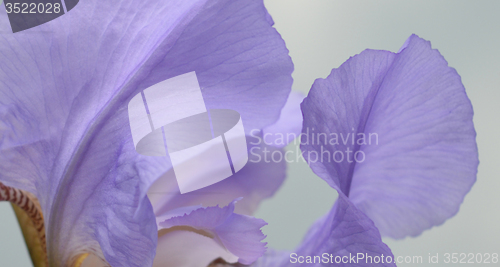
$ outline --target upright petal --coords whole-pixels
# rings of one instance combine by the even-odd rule
[[[197,15],[189,26],[182,34],[174,46],[143,83],[146,87],[156,83],[159,77],[172,77],[192,71],[196,72],[207,109],[225,108],[238,111],[241,115],[245,130],[247,134],[253,129],[260,129],[275,122],[279,117],[281,109],[284,105],[291,89],[293,66],[284,42],[276,30],[272,26],[272,21],[263,4],[263,0],[239,1],[220,0],[222,1],[209,1],[202,11]]]
[[[373,220],[383,235],[399,238],[418,235],[424,230],[442,223],[456,213],[465,195],[470,189],[476,178],[478,159],[474,128],[472,120],[473,111],[458,74],[447,63],[438,51],[432,49],[430,43],[414,35],[409,38],[402,50],[397,54],[385,51],[367,50],[345,62],[339,69],[334,69],[328,78],[317,80],[302,105],[304,116],[304,129],[315,132],[319,143],[304,139],[302,148],[306,151],[314,151],[320,155],[323,150],[332,154],[345,154],[343,160],[331,157],[327,160],[309,157],[313,170],[331,185],[346,194],[356,206]],[[331,140],[334,135],[338,135],[338,143]],[[328,138],[319,137],[318,133],[324,133]]]
[[[385,74],[392,64],[395,56],[392,52],[367,50],[360,55],[351,58],[338,69],[334,69],[326,79],[319,79],[314,82],[310,92],[301,105],[304,119],[301,143],[301,148],[304,152],[304,156],[315,173],[334,188],[341,190],[344,194],[349,195],[354,166],[354,151],[359,149],[357,144],[350,139],[358,133],[364,133],[364,128],[372,104]]]

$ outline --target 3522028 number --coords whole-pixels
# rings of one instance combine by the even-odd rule
[[[462,263],[487,264],[491,263],[495,264],[499,262],[499,254],[497,253],[491,253],[493,254],[487,253],[445,253],[444,256],[444,263]]]
[[[48,3],[29,3],[31,4],[25,3],[7,3],[5,4],[7,13],[12,13],[19,14],[17,13],[26,14],[38,14],[45,13],[43,14],[57,13],[55,14],[60,13],[62,12],[62,8],[60,3],[54,3],[56,4]]]

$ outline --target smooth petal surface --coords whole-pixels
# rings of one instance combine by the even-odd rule
[[[304,116],[304,130],[328,134],[328,140],[321,138],[315,143],[304,139],[303,150],[321,152],[327,149],[332,155],[337,151],[352,152],[340,162],[310,159],[310,165],[316,173],[333,187],[341,190],[362,211],[372,219],[383,235],[399,238],[418,235],[424,230],[442,223],[456,213],[465,195],[470,189],[476,178],[478,159],[472,116],[472,108],[456,70],[449,67],[438,51],[431,48],[430,43],[412,35],[399,53],[368,50],[348,60],[338,69],[334,69],[328,78],[317,80],[302,105]],[[332,137],[335,133],[339,138],[338,143],[332,142]],[[353,156],[359,151],[357,161]]]
[[[250,264],[263,255],[266,250],[265,243],[259,242],[265,238],[260,228],[268,224],[265,221],[248,216],[234,213],[234,205],[236,201],[232,201],[228,206],[221,208],[217,206],[216,207],[200,208],[182,216],[174,217],[160,223],[160,226],[166,229],[177,227],[191,227],[199,231],[203,231],[210,235],[230,252],[239,257],[238,262],[245,264]]]
[[[147,266],[152,264],[157,236],[155,220],[151,205],[146,197],[146,190],[155,179],[171,167],[167,159],[142,157],[134,151],[129,128],[126,108],[129,99],[148,86],[182,73],[193,71],[201,73],[200,82],[208,98],[217,99],[207,103],[218,108],[236,108],[244,117],[249,126],[264,127],[277,118],[290,89],[292,65],[283,42],[269,23],[269,17],[261,1],[152,1],[90,1],[83,1],[68,14],[38,27],[14,34],[2,34],[0,38],[0,180],[7,185],[31,191],[39,198],[46,220],[49,259],[53,267],[68,264],[77,254],[89,252],[105,258],[112,266]],[[267,108],[260,113],[250,113],[251,105],[258,101],[270,102]],[[6,21],[0,21],[1,29],[5,29]]]

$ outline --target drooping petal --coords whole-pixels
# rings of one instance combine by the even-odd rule
[[[414,35],[409,38],[400,53],[368,50],[348,60],[338,69],[334,69],[328,78],[317,80],[302,105],[304,116],[304,131],[315,132],[314,141],[303,139],[302,150],[316,152],[308,155],[312,169],[333,187],[339,189],[350,198],[355,205],[372,219],[383,235],[400,238],[410,235],[414,236],[431,227],[442,223],[456,213],[464,197],[475,181],[478,161],[475,133],[472,121],[472,108],[458,74],[447,63],[437,50],[431,49],[430,43]],[[332,156],[326,159],[320,157],[325,150]],[[317,135],[323,132],[327,137]]]
[[[222,181],[212,185],[189,193],[181,194],[172,169],[160,177],[149,189],[148,194],[158,219],[173,210],[184,207],[196,205],[200,205],[206,207],[219,205],[223,206],[227,205],[237,198],[243,197],[236,205],[235,209],[238,214],[252,215],[259,205],[262,200],[270,197],[276,192],[283,182],[286,176],[286,163],[284,160],[280,161],[273,161],[269,159],[269,155],[273,153],[285,153],[282,149],[264,145],[265,144],[252,145],[250,137],[247,141],[250,147],[249,156],[249,160],[245,166],[240,171],[228,178]],[[268,154],[268,160],[264,159],[264,153]]]
[[[217,206],[197,209],[185,215],[171,218],[160,223],[160,226],[166,229],[176,230],[173,227],[190,227],[199,231],[203,231],[211,236],[230,252],[239,257],[238,262],[245,264],[250,264],[263,255],[266,249],[265,244],[261,242],[265,237],[260,228],[268,224],[265,221],[248,216],[234,213],[234,205],[236,201],[232,201],[229,205],[222,208]]]
[[[151,266],[157,236],[155,220],[150,203],[146,198],[146,189],[159,175],[169,169],[170,163],[166,159],[148,158],[135,153],[131,139],[126,107],[129,99],[148,86],[185,72],[195,71],[201,73],[200,82],[208,99],[206,107],[231,108],[236,105],[250,127],[263,127],[276,119],[290,89],[292,65],[282,40],[269,23],[268,15],[261,1],[180,1],[90,1],[83,1],[68,14],[43,25],[14,34],[3,34],[0,38],[0,149],[0,180],[7,185],[33,192],[39,198],[46,219],[49,260],[54,267],[67,264],[79,254],[88,252],[103,256],[113,266]],[[265,119],[261,120],[262,114],[250,113],[250,106],[258,101],[277,102],[267,106]],[[187,43],[200,46],[205,53],[183,53]],[[211,40],[223,40],[209,46]]]

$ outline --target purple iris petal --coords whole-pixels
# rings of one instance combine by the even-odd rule
[[[227,205],[237,198],[242,197],[235,206],[235,211],[240,214],[252,215],[262,200],[273,196],[284,180],[286,175],[286,164],[285,160],[275,161],[268,159],[274,153],[285,154],[282,149],[267,145],[255,137],[246,137],[249,150],[249,159],[247,164],[237,173],[222,181],[212,185],[189,193],[181,194],[172,169],[164,174],[149,188],[148,196],[152,203],[157,218],[157,222],[162,221],[171,216],[173,212],[186,212],[185,208],[196,209],[196,205],[205,207],[219,205]],[[300,103],[305,96],[298,93],[291,93],[285,105],[281,111],[280,119],[272,125],[267,127],[278,133],[286,134],[291,131],[295,136],[299,135],[297,128],[301,128],[302,118],[300,108]],[[262,130],[258,130],[259,136]],[[267,152],[267,160],[264,158]]]
[[[395,55],[387,51],[380,51],[366,50],[360,55],[349,59],[338,69],[334,69],[328,78],[316,80],[310,92],[302,104],[302,108],[304,116],[303,133],[301,140],[304,156],[309,158],[309,164],[315,173],[327,182],[330,186],[339,190],[348,196],[352,179],[354,152],[358,146],[352,143],[351,135],[355,135],[359,132],[364,133],[364,128],[376,91],[383,80],[383,76],[378,74],[387,72]]]
[[[88,0],[82,2],[71,11],[71,15],[64,16],[40,26],[14,34],[3,34],[0,38],[0,79],[2,83],[0,91],[0,181],[7,185],[33,192],[40,201],[45,217],[49,261],[52,266],[67,265],[77,254],[89,252],[105,258],[113,266],[149,266],[154,258],[157,235],[155,220],[151,205],[146,197],[146,192],[151,183],[170,167],[165,159],[139,156],[133,149],[126,109],[129,99],[152,84],[186,72],[196,71],[209,108],[231,108],[240,112],[247,128],[262,128],[276,120],[290,90],[292,65],[283,42],[277,32],[270,25],[268,15],[261,1],[119,1],[115,0],[103,1]]]
[[[207,109],[217,109],[221,108],[236,110],[241,114],[243,123],[247,134],[253,129],[260,129],[273,123],[279,118],[279,111],[283,107],[290,92],[292,81],[291,74],[294,69],[284,43],[275,29],[271,27],[272,21],[261,0],[243,1],[225,1],[209,1],[180,36],[175,45],[142,83],[146,87],[154,84],[165,77],[172,77],[192,71],[196,72]]]
[[[197,205],[201,205],[205,207],[219,205],[226,205],[236,198],[243,197],[236,205],[236,213],[250,215],[258,208],[261,201],[272,196],[278,190],[285,178],[286,174],[286,161],[275,162],[262,160],[264,149],[271,153],[275,151],[283,153],[281,149],[262,144],[250,147],[249,162],[240,171],[225,180],[204,188],[184,194],[180,194],[175,177],[172,170],[163,175],[149,188],[148,195],[153,205],[153,208],[158,218],[173,210],[183,207]],[[249,138],[247,143],[251,145],[251,139]]]
[[[414,35],[409,38],[400,53],[368,50],[350,59],[338,69],[333,70],[330,76],[323,80],[317,80],[302,106],[304,113],[305,128],[328,134],[328,142],[332,142],[331,134],[347,137],[347,143],[339,136],[339,144],[326,143],[320,137],[320,142],[304,144],[303,150],[320,152],[326,149],[332,154],[350,149],[350,157],[338,162],[312,162],[310,167],[333,187],[339,189],[347,195],[355,205],[372,219],[383,235],[399,238],[418,235],[424,230],[442,223],[456,213],[464,197],[475,181],[478,161],[474,127],[472,120],[473,111],[458,74],[447,63],[437,50],[433,50],[428,42]],[[354,141],[350,138],[355,135]]]
[[[383,235],[400,238],[410,235],[417,236],[424,230],[443,223],[458,212],[460,204],[475,182],[479,162],[476,140],[476,134],[472,120],[473,110],[459,76],[455,70],[449,67],[446,61],[437,50],[432,50],[430,43],[415,36],[411,36],[408,45],[395,59],[391,73],[387,73],[382,91],[378,95],[379,100],[373,107],[371,114],[372,118],[365,128],[367,132],[378,132],[380,137],[380,145],[366,147],[367,161],[371,160],[370,165],[359,164],[355,171],[350,199],[373,220]],[[397,130],[391,129],[393,125],[400,125]]]
[[[200,208],[192,211],[188,214],[168,219],[160,223],[160,226],[167,229],[178,226],[188,226],[198,230],[204,231],[210,235],[216,240],[221,242],[226,249],[233,254],[239,257],[239,262],[243,264],[250,264],[263,255],[266,249],[266,243],[259,242],[266,237],[259,229],[267,224],[265,221],[248,216],[234,213],[235,200],[228,205],[222,208],[218,206],[214,207]]]
[[[429,42],[412,35],[398,53],[369,50],[351,58],[326,78],[317,80],[301,105],[304,116],[301,143],[304,156],[315,173],[338,191],[339,197],[332,210],[312,226],[301,245],[291,254],[284,252],[270,252],[252,266],[292,266],[297,263],[311,263],[313,267],[325,264],[322,256],[327,253],[328,264],[351,266],[395,266],[393,256],[389,248],[382,242],[380,232],[393,237],[401,237],[420,234],[423,230],[442,223],[456,213],[465,195],[475,181],[478,161],[474,127],[472,121],[472,108],[456,70],[449,67],[437,50],[432,50]],[[370,133],[375,139],[370,141]]]

